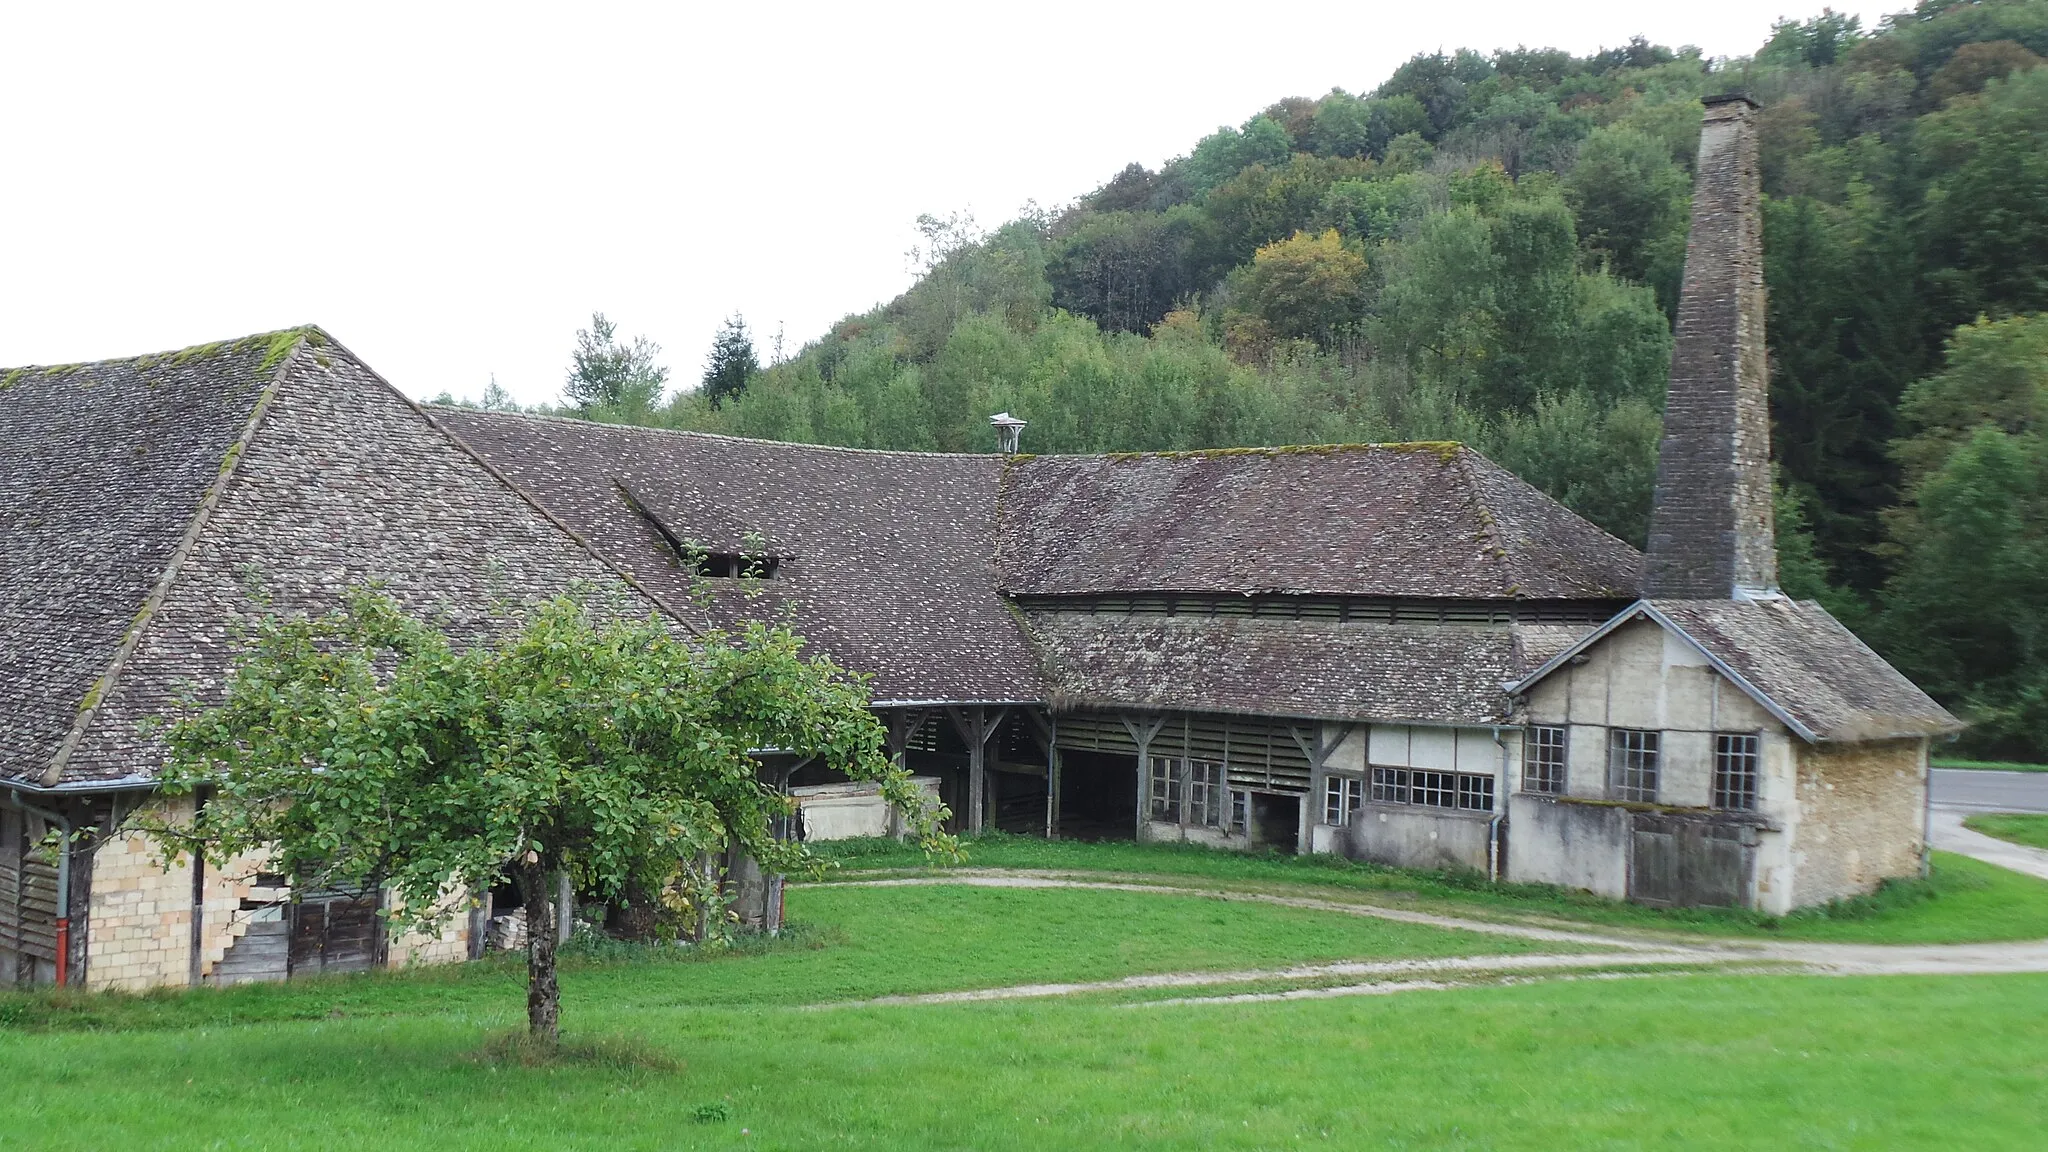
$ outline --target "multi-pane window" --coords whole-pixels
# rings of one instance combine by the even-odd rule
[[[1716,734],[1713,785],[1713,806],[1718,809],[1744,811],[1754,810],[1757,805],[1759,786],[1759,737],[1754,734]]]
[[[1660,733],[1653,731],[1615,728],[1610,730],[1609,769],[1608,780],[1611,798],[1615,800],[1654,803],[1657,799],[1659,767]]]
[[[1371,776],[1371,797],[1374,802],[1408,804],[1472,811],[1491,811],[1494,806],[1494,780],[1492,776],[1428,770],[1374,767]]]
[[[1250,791],[1235,790],[1230,792],[1230,816],[1229,829],[1239,834],[1249,835],[1249,821]]]
[[[1350,815],[1362,805],[1365,788],[1363,777],[1333,775],[1326,777],[1324,823],[1333,826],[1342,826],[1346,824]]]
[[[1565,792],[1566,770],[1566,729],[1560,726],[1534,726],[1528,729],[1523,748],[1523,791],[1532,793],[1559,794]]]
[[[1181,777],[1182,761],[1177,758],[1154,757],[1151,762],[1150,781],[1150,814],[1152,819],[1178,823],[1181,818]]]
[[[1224,785],[1224,766],[1221,762],[1204,760],[1189,760],[1187,792],[1188,823],[1209,826],[1220,826],[1224,821],[1227,797]]]
[[[1371,799],[1378,803],[1409,803],[1409,781],[1410,773],[1408,769],[1374,767],[1371,771]]]
[[[1457,778],[1457,807],[1462,810],[1473,811],[1492,811],[1494,807],[1494,777],[1484,775],[1460,774]]]

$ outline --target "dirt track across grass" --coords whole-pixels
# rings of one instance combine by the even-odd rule
[[[939,1004],[1266,983],[1318,983],[1346,977],[1385,977],[1346,985],[1177,999],[1177,1003],[1225,1002],[1309,996],[1374,995],[1492,982],[1664,968],[1794,971],[1823,975],[1948,975],[2048,972],[2048,941],[1945,945],[1877,945],[1656,937],[1575,931],[1532,924],[1474,919],[1359,902],[1160,883],[1089,879],[1066,873],[979,869],[932,877],[895,877],[835,882],[866,887],[961,886],[992,888],[1069,888],[1201,897],[1231,902],[1263,903],[1576,946],[1575,952],[1327,964],[1228,972],[1167,973],[1088,983],[1036,984],[858,1001],[863,1005]]]

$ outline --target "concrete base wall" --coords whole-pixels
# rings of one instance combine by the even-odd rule
[[[1549,884],[1588,891],[1619,900],[1628,895],[1628,871],[1632,840],[1632,816],[1627,809],[1607,805],[1579,803],[1520,793],[1511,796],[1506,877],[1513,882]]]
[[[1188,843],[1214,848],[1242,851],[1250,848],[1246,837],[1229,833],[1219,828],[1203,826],[1189,826],[1162,821],[1146,820],[1139,826],[1138,839],[1144,843]]]
[[[1457,868],[1486,871],[1489,865],[1490,814],[1443,812],[1406,806],[1366,806],[1354,813],[1346,830],[1345,853],[1350,857],[1393,866],[1430,869]]]
[[[902,823],[892,805],[881,796],[879,785],[868,783],[840,783],[801,787],[792,790],[801,810],[806,839],[820,841],[901,835]],[[914,776],[911,780],[935,802],[939,799],[939,779],[931,776]]]

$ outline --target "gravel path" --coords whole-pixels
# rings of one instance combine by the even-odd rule
[[[1930,843],[1938,849],[1957,853],[2048,880],[2048,851],[2014,843],[1985,835],[1964,827],[1963,820],[1975,810],[1937,805],[1930,810]]]
[[[835,884],[866,887],[960,886],[1015,889],[1081,889],[1186,896],[1310,909],[1456,930],[1592,948],[1597,951],[1347,962],[1225,972],[1188,972],[1134,976],[1110,981],[1035,984],[877,999],[816,1006],[948,1004],[1071,996],[1083,994],[1367,977],[1356,984],[1142,1001],[1144,1005],[1248,1002],[1445,989],[1483,982],[1524,982],[1531,979],[1643,974],[1669,968],[1764,967],[1823,975],[1938,975],[2048,972],[2048,941],[1953,945],[1869,945],[1696,938],[1637,937],[1482,920],[1361,903],[1171,884],[1089,879],[1069,873],[1016,870],[965,870],[940,876],[839,881]]]

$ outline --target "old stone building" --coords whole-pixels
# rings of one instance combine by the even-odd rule
[[[457,914],[437,939],[384,939],[373,893],[291,893],[256,860],[227,868],[161,867],[119,823],[152,795],[161,750],[149,725],[183,692],[216,690],[252,586],[283,609],[324,607],[347,582],[375,577],[464,637],[490,631],[496,605],[585,583],[681,621],[788,610],[812,645],[867,675],[894,750],[940,792],[960,828],[1278,848],[1556,883],[1656,903],[1722,902],[1780,911],[1862,891],[1921,866],[1928,743],[1957,722],[1816,606],[1774,592],[1758,194],[1751,105],[1737,98],[1709,104],[1650,549],[1644,556],[1457,444],[1352,445],[1073,457],[867,452],[411,404],[325,334],[312,329],[141,359],[7,373],[0,415],[0,975],[107,987],[234,980],[466,954],[472,928]],[[847,828],[856,795],[801,767],[789,782]]]

